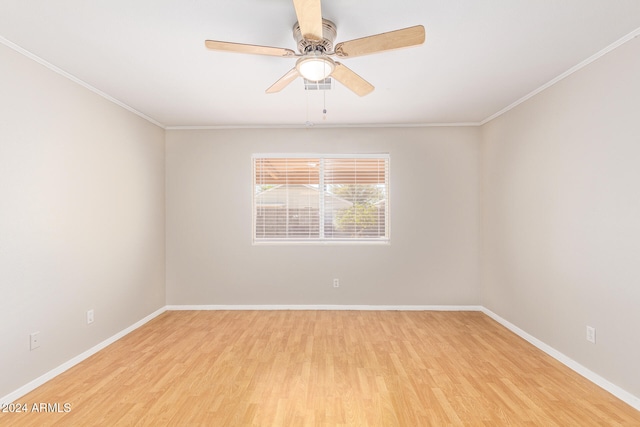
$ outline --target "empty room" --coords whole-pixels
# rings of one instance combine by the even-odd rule
[[[0,0],[0,426],[450,426],[640,426],[640,97],[640,3],[636,0],[402,0],[398,1],[278,0],[57,2]]]

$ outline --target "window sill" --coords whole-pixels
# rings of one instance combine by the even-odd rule
[[[371,246],[386,246],[390,245],[390,240],[355,240],[351,241],[345,240],[322,240],[318,241],[302,240],[289,240],[285,241],[279,240],[267,240],[253,241],[251,245],[256,246],[297,246],[295,245],[304,246],[350,246],[354,245]]]

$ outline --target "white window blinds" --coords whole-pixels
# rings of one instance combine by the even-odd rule
[[[253,155],[253,208],[254,242],[319,241],[352,241],[387,242],[389,238],[389,155],[316,155],[294,156],[268,155]]]

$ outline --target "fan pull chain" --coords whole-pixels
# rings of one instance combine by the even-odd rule
[[[309,120],[309,93],[306,89],[305,91],[306,97],[306,119],[305,126],[308,127],[312,126],[312,124]]]
[[[326,105],[326,91],[327,90],[323,91],[323,121],[326,121],[326,112],[327,114]]]

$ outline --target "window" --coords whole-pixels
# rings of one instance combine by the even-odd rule
[[[388,154],[366,155],[281,155],[257,154],[253,157],[253,237],[255,243],[268,242],[389,242],[389,158]]]

